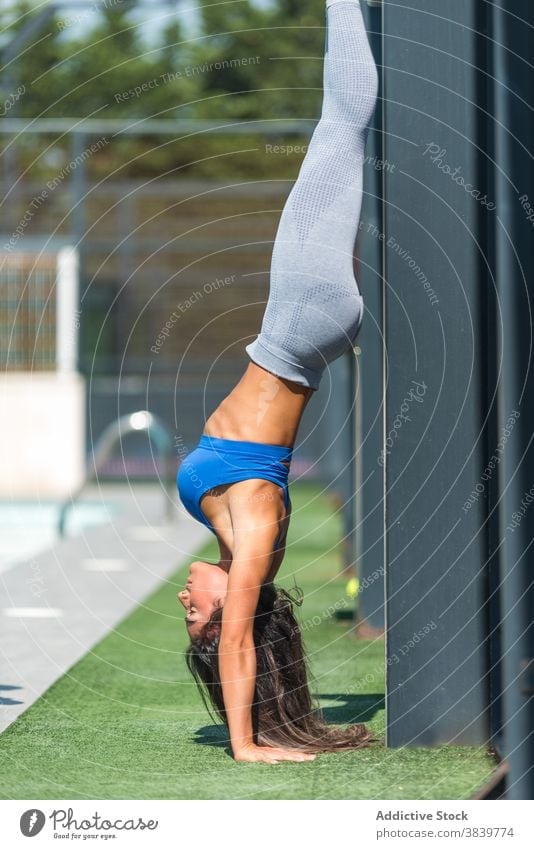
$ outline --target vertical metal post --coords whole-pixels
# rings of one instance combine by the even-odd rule
[[[353,364],[354,354],[350,352],[332,364],[332,376],[335,383],[336,402],[330,406],[332,411],[332,424],[336,429],[337,486],[342,497],[343,535],[343,559],[345,568],[353,565],[357,534],[355,481],[356,482],[355,422],[357,403],[357,390],[355,395]]]
[[[56,294],[56,368],[58,372],[70,374],[76,371],[78,366],[78,327],[77,314],[79,299],[78,283],[79,269],[78,253],[75,247],[64,247],[59,251],[57,259]]]
[[[315,425],[320,432],[321,437],[319,442],[321,477],[325,486],[335,498],[337,507],[341,512],[343,526],[342,535],[343,566],[349,566],[353,563],[354,539],[356,533],[355,510],[355,493],[354,489],[355,473],[354,419],[355,415],[355,401],[353,388],[352,353],[335,360],[330,364],[321,382],[319,389],[312,399],[309,412],[317,417]]]
[[[384,158],[392,166],[384,172],[384,237],[382,241],[385,277],[386,395],[384,450],[386,477],[386,563],[387,745],[434,745],[444,742],[478,744],[488,740],[486,676],[487,672],[485,603],[487,590],[484,570],[487,552],[485,494],[468,503],[486,463],[485,433],[486,315],[484,289],[489,279],[480,250],[480,209],[491,200],[479,183],[479,126],[476,107],[482,75],[477,65],[476,0],[448,6],[445,14],[440,0],[412,0],[408,7],[393,0],[383,0],[384,109]]]
[[[72,237],[80,255],[82,274],[84,269],[83,256],[84,247],[83,242],[86,230],[86,220],[85,209],[87,189],[85,157],[83,156],[84,150],[85,133],[81,130],[73,129],[71,133],[71,149],[72,161],[76,164],[72,171],[70,186],[71,192],[70,202],[71,206],[70,214]]]
[[[356,629],[359,636],[370,637],[382,633],[384,628],[384,469],[381,459],[383,444],[383,379],[382,286],[382,179],[385,166],[382,153],[382,88],[381,84],[373,123],[368,136],[365,153],[364,176],[364,193],[357,246],[357,265],[356,276],[365,302],[365,312],[358,340],[358,353],[355,361],[356,365],[358,429],[356,444],[357,470],[357,526],[355,559],[358,565],[359,590],[356,613]],[[379,8],[372,9],[362,4],[369,40],[380,75],[382,66],[381,13]]]
[[[514,15],[502,0],[493,5],[495,135],[497,211],[496,242],[496,263],[500,312],[498,330],[502,372],[500,388],[501,425],[507,428],[504,460],[500,465],[500,494],[501,538],[500,557],[502,636],[502,752],[509,765],[505,795],[510,799],[533,799],[534,789],[534,580],[532,566],[534,554],[534,372],[532,368],[532,319],[534,296],[533,266],[534,254],[534,169],[532,156],[534,75],[531,62],[534,8],[528,0],[514,4]]]

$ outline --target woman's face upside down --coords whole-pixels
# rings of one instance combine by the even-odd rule
[[[196,561],[191,564],[189,573],[184,590],[177,594],[178,599],[186,610],[185,624],[191,640],[197,637],[215,609],[223,604],[227,593],[228,575],[227,571],[219,565],[202,561]]]

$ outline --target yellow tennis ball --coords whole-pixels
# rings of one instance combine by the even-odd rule
[[[355,576],[348,581],[346,588],[346,594],[349,598],[354,599],[357,597],[359,590],[359,579]]]

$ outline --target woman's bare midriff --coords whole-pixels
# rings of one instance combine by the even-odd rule
[[[205,424],[204,433],[213,437],[266,443],[293,447],[302,415],[313,390],[290,381],[278,377],[251,362],[240,381],[209,417]]]

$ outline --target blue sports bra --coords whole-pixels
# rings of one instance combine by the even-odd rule
[[[201,509],[200,502],[203,495],[209,490],[217,486],[256,478],[268,480],[282,487],[286,509],[289,505],[288,481],[289,467],[283,461],[291,461],[293,448],[265,443],[228,439],[202,434],[198,446],[181,461],[177,476],[177,487],[182,502],[189,513],[215,533],[215,530]]]

